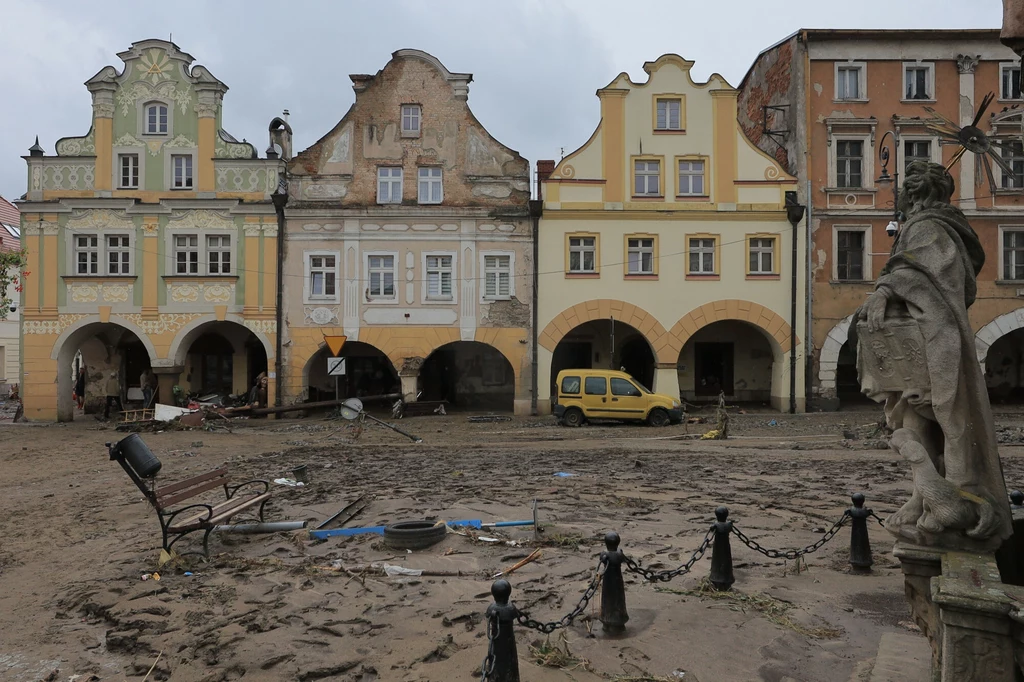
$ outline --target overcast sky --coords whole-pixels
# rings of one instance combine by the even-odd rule
[[[800,28],[998,28],[1001,24],[1000,0],[861,0],[857,2],[722,0],[706,3],[693,0],[464,0],[233,1],[150,3],[107,0],[0,0],[0,194],[12,200],[26,192],[25,153],[36,135],[49,156],[60,137],[86,134],[91,123],[91,98],[83,83],[106,65],[123,66],[116,54],[140,39],[168,37],[229,86],[222,117],[226,131],[255,143],[261,154],[267,145],[267,123],[285,108],[290,109],[296,152],[312,144],[342,117],[354,99],[348,74],[377,73],[397,49],[417,48],[435,55],[450,71],[473,73],[469,103],[480,122],[498,139],[530,160],[557,158],[584,143],[599,121],[597,91],[624,70],[635,80],[645,80],[642,64],[670,51],[696,62],[693,78],[703,80],[716,71],[736,86],[760,51]]]

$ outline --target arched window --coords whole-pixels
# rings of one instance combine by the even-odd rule
[[[146,104],[145,111],[145,133],[151,135],[164,135],[168,134],[168,108],[166,104],[158,102]]]

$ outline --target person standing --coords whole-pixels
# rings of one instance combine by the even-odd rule
[[[74,391],[77,405],[80,410],[84,410],[84,404],[86,381],[85,371],[84,367],[79,367],[79,368]]]
[[[106,382],[106,402],[104,414],[104,419],[109,419],[111,404],[116,403],[118,411],[123,411],[123,405],[121,401],[121,389],[117,370],[111,370]]]
[[[152,383],[152,379],[153,375],[148,367],[142,373],[140,377],[140,385],[143,395],[143,408],[148,409],[152,401],[154,393]]]

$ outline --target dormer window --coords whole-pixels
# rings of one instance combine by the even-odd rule
[[[421,128],[421,107],[418,105],[402,105],[401,116],[401,135],[404,137],[419,137]]]
[[[168,106],[162,103],[151,103],[146,106],[146,122],[145,129],[147,135],[167,135],[169,131],[168,118]]]

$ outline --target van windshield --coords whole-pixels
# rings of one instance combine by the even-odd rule
[[[639,382],[636,378],[631,375],[628,375],[631,381],[645,394],[652,394],[652,392],[645,387],[643,383]]]

